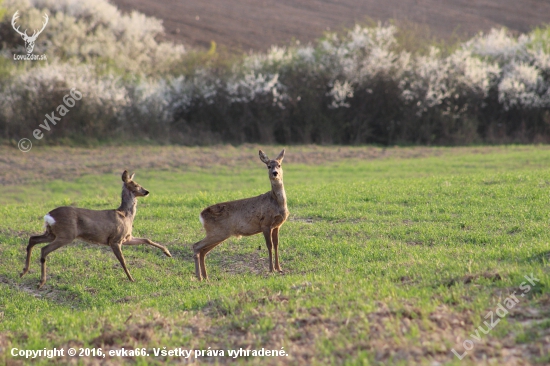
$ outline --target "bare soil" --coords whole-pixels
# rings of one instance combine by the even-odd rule
[[[196,47],[208,48],[212,40],[231,49],[252,50],[266,50],[272,45],[284,45],[295,39],[307,43],[319,38],[327,30],[340,30],[351,27],[358,22],[364,22],[368,19],[383,22],[389,19],[428,26],[437,37],[447,38],[454,34],[469,37],[481,31],[486,31],[493,27],[504,26],[514,31],[525,32],[536,26],[550,22],[550,2],[546,0],[353,0],[215,0],[189,1],[167,0],[163,1],[147,0],[112,0],[123,11],[136,10],[163,20],[168,38],[177,42]]]

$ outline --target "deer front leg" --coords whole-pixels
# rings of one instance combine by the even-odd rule
[[[129,280],[134,283],[134,280],[129,271],[127,268],[124,256],[123,255],[121,249],[122,244],[120,243],[113,243],[110,245],[115,255],[119,261],[124,270],[127,275]]]
[[[29,269],[30,265],[31,256],[33,248],[36,244],[38,244],[48,242],[52,242],[55,238],[55,234],[54,236],[51,232],[38,236],[32,236],[30,237],[28,245],[26,249],[27,253],[26,261],[25,266],[20,276],[21,277],[27,273]]]
[[[264,236],[269,254],[269,260],[270,272],[273,272],[274,268],[273,266],[272,249],[273,245],[272,238],[272,229],[270,228],[264,228],[263,231]]]
[[[123,245],[132,245],[147,244],[158,248],[162,250],[166,256],[171,257],[173,257],[172,256],[168,249],[165,247],[146,238],[133,238],[129,240],[124,242]]]
[[[278,235],[279,231],[279,227],[273,229],[272,234],[272,240],[274,249],[275,261],[275,270],[281,272],[282,272],[282,270],[279,261],[278,251],[279,237]]]
[[[48,254],[66,245],[70,244],[74,240],[71,238],[56,238],[55,240],[46,246],[41,249],[41,280],[38,286],[38,290],[45,284],[47,276],[46,275],[46,258]]]

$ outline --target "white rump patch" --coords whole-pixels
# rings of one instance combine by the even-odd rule
[[[56,223],[55,219],[51,216],[48,214],[44,216],[45,227],[47,225],[51,226]]]
[[[199,219],[203,227],[204,227],[204,219],[202,218],[202,214],[199,214]]]

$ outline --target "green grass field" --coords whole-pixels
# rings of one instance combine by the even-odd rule
[[[206,262],[211,280],[201,283],[195,279],[191,245],[204,237],[197,215],[209,204],[261,194],[270,189],[266,170],[252,147],[247,166],[226,165],[223,160],[209,167],[184,166],[172,169],[136,169],[136,180],[152,193],[139,201],[133,234],[167,245],[174,258],[168,258],[155,248],[142,246],[122,248],[135,283],[129,282],[110,248],[77,242],[48,256],[48,283],[40,290],[35,290],[40,278],[39,246],[35,247],[29,274],[20,279],[28,237],[42,232],[42,217],[56,206],[67,205],[97,209],[117,208],[120,201],[120,174],[74,175],[74,179],[46,180],[4,187],[0,201],[0,364],[38,363],[113,364],[129,362],[140,365],[170,362],[318,365],[499,364],[548,364],[550,360],[549,232],[550,150],[547,146],[435,149],[433,155],[376,159],[338,159],[330,162],[292,163],[293,146],[287,148],[283,169],[290,216],[280,232],[280,256],[284,274],[269,274],[263,235],[228,240],[210,253]],[[108,350],[146,348],[150,356],[100,358],[67,356],[55,359],[11,357],[11,349],[32,350],[55,348],[101,348],[106,354]],[[518,301],[488,334],[474,331],[490,319],[485,317],[515,291]],[[228,357],[228,350],[281,350],[282,346],[287,356]],[[154,349],[205,350],[203,357],[154,356]],[[527,292],[519,288],[532,273],[539,280]],[[269,156],[276,156],[281,147],[261,147]],[[213,350],[224,350],[224,357],[211,356]],[[465,339],[472,342],[469,352],[464,349]],[[461,360],[451,351],[466,355]]]

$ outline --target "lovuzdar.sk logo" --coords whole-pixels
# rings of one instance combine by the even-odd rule
[[[25,48],[28,54],[22,55],[14,54],[14,60],[25,60],[29,61],[42,60],[47,60],[46,54],[40,55],[36,55],[32,54],[35,44],[37,38],[42,32],[45,28],[47,24],[49,19],[47,14],[44,14],[44,20],[42,28],[38,31],[35,29],[31,37],[27,33],[27,29],[23,32],[19,31],[20,26],[16,26],[16,21],[19,17],[18,10],[13,15],[11,24],[13,28],[17,33],[21,35],[25,43]]]

